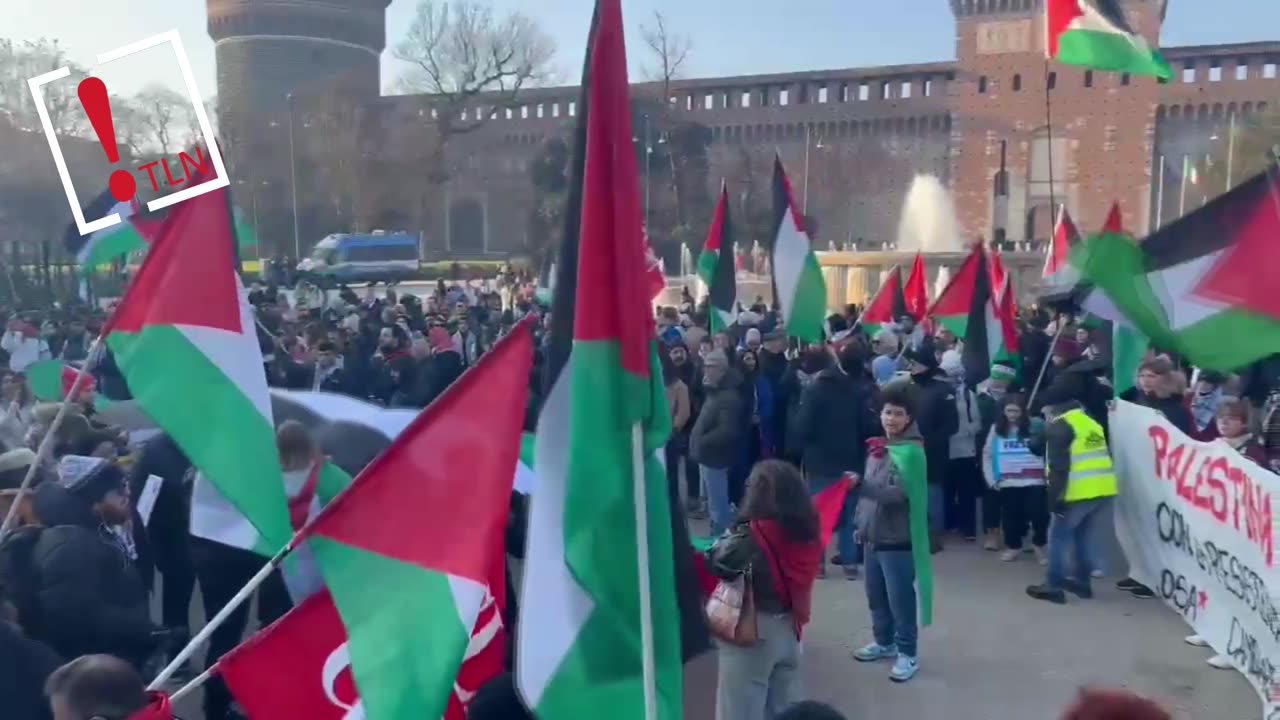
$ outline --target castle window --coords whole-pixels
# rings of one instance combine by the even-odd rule
[[[900,97],[905,99],[912,97],[912,81],[904,81],[901,85],[901,92]]]
[[[760,106],[765,107],[769,106],[770,102],[770,95],[769,88],[765,87],[760,89]]]
[[[978,94],[986,94],[987,92],[988,81],[986,76],[980,76],[978,80],[977,88]]]
[[[886,100],[891,98],[891,86],[889,82],[881,82],[879,88],[879,98],[882,100]]]
[[[1046,81],[1048,90],[1052,90],[1056,88],[1056,83],[1057,77],[1056,72],[1050,72],[1047,77]]]
[[[840,88],[840,97],[839,102],[844,103],[848,102],[851,100],[849,84],[847,83],[841,83]]]
[[[551,117],[560,117],[560,107],[559,103],[551,103]]]
[[[568,114],[571,118],[576,115],[576,101],[570,101],[568,104]]]
[[[710,110],[714,109],[714,95],[708,93],[704,98],[704,102],[703,106],[705,110]]]
[[[691,94],[685,97],[685,107],[686,111],[692,111],[694,108],[694,102],[693,95]]]
[[[1182,73],[1182,82],[1185,84],[1191,84],[1196,82],[1196,68],[1193,62],[1188,62],[1184,67]]]
[[[545,107],[542,103],[536,104],[536,118],[544,118],[544,111]]]
[[[438,109],[433,107],[432,109],[431,107],[431,116],[433,120],[438,118]]]
[[[1020,74],[1015,74],[1012,79],[1012,90],[1015,92],[1020,92],[1022,88],[1022,78]]]
[[[818,103],[823,104],[828,103],[829,99],[828,90],[827,86],[825,84],[818,87]]]
[[[751,107],[751,91],[743,91],[741,95],[741,107],[746,108]]]
[[[1084,87],[1088,88],[1092,88],[1094,85],[1094,74],[1092,70],[1087,70],[1084,75]]]
[[[925,97],[929,97],[933,96],[933,78],[926,78],[923,82],[922,95]]]
[[[1249,67],[1247,58],[1239,60],[1235,70],[1235,79],[1239,81],[1244,81],[1249,79]]]
[[[506,108],[505,113],[505,118],[509,120],[514,119],[514,112],[513,108]]]
[[[520,109],[520,114],[522,119],[528,119],[530,115],[529,110],[529,106],[523,105]]]
[[[1222,79],[1222,69],[1220,64],[1218,61],[1214,61],[1209,68],[1209,82],[1220,82]]]
[[[858,101],[866,101],[870,99],[870,86],[866,83],[859,84],[858,93]]]
[[[1131,84],[1131,73],[1123,73],[1120,78],[1120,84],[1123,86],[1127,86]]]
[[[1277,64],[1273,62],[1264,63],[1262,75],[1264,79],[1275,79],[1277,76]]]
[[[789,96],[789,90],[783,89],[779,91],[778,102],[779,106],[785,106],[789,104],[790,97]]]

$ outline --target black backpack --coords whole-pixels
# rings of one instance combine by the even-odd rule
[[[19,623],[29,632],[38,626],[40,613],[38,600],[39,576],[33,561],[34,548],[45,529],[39,526],[20,526],[0,541],[0,595],[12,602],[18,612]]]

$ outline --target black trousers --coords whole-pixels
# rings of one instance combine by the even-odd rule
[[[1042,485],[1026,487],[1013,487],[1000,490],[1004,539],[1005,546],[1012,550],[1022,549],[1023,541],[1029,525],[1032,531],[1032,545],[1042,548],[1046,546],[1049,517],[1046,488]]]
[[[673,433],[665,448],[665,463],[669,482],[673,487],[678,489],[680,469],[683,465],[687,484],[687,499],[692,500],[697,500],[701,497],[700,488],[700,472],[698,463],[692,459],[688,451],[689,442],[687,433]]]
[[[948,461],[944,483],[943,516],[946,528],[957,531],[967,537],[976,537],[977,503],[985,485],[980,474],[977,457],[955,458]]]
[[[199,581],[206,618],[213,618],[235,595],[265,564],[266,560],[255,553],[191,536],[191,549],[196,575]],[[209,667],[243,640],[250,605],[246,601],[211,635],[205,668]],[[279,570],[270,575],[257,592],[258,606],[257,618],[262,627],[284,615],[293,607]],[[232,698],[224,682],[215,675],[204,686],[204,711],[206,720],[222,720],[230,709]]]
[[[1002,499],[1000,491],[986,486],[982,495],[982,516],[984,532],[995,530],[1001,528],[1002,514]]]

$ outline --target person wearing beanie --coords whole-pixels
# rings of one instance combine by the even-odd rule
[[[31,565],[38,580],[34,596],[38,614],[32,626],[27,628],[33,637],[51,645],[63,658],[98,653],[112,654],[140,666],[158,646],[159,630],[151,621],[146,590],[130,558],[126,537],[112,530],[130,519],[130,507],[123,472],[115,465],[98,458],[67,456],[59,464],[57,482],[45,482],[36,490],[33,507],[43,526],[31,549]]]
[[[706,489],[712,536],[717,537],[727,529],[733,517],[729,499],[729,472],[741,454],[746,441],[747,425],[744,421],[745,407],[739,372],[730,366],[728,356],[723,349],[717,348],[707,353],[703,361],[702,383],[705,391],[703,405],[690,434],[690,455],[700,465],[700,475]]]

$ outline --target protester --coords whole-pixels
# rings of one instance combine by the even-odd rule
[[[0,338],[0,348],[9,355],[9,369],[16,373],[24,372],[28,367],[38,361],[51,359],[52,355],[48,343],[40,335],[39,331],[30,323],[21,319],[13,319],[8,322],[5,332]]]
[[[1003,541],[1006,549],[999,558],[1007,563],[1016,560],[1021,551],[1029,526],[1031,530],[1031,545],[1041,565],[1048,563],[1045,553],[1049,516],[1045,486],[1043,460],[1031,452],[1031,423],[1019,396],[1006,396],[1000,406],[1000,411],[983,444],[983,472],[989,489],[999,495],[1002,514],[998,521],[1003,527]]]
[[[54,720],[173,720],[168,698],[159,693],[148,692],[144,681],[135,668],[117,658],[106,655],[88,655],[76,659],[59,668],[48,678],[45,687]]]
[[[734,578],[747,573],[753,592],[759,639],[751,646],[720,645],[718,656],[717,716],[723,718],[773,718],[799,700],[800,637],[810,618],[812,589],[820,561],[818,518],[799,472],[790,464],[777,460],[766,460],[753,468],[742,507],[731,529],[708,551],[712,572],[721,578]]]
[[[1168,357],[1158,356],[1140,365],[1137,380],[1138,395],[1136,402],[1157,411],[1179,430],[1185,434],[1192,435],[1193,419],[1179,391],[1180,380],[1175,375],[1175,369]]]
[[[1091,574],[1094,569],[1091,533],[1118,493],[1118,485],[1102,426],[1087,414],[1077,402],[1046,407],[1045,458],[1048,501],[1054,517],[1049,535],[1048,566],[1044,583],[1027,587],[1027,594],[1036,599],[1063,604],[1068,591],[1083,599],[1092,599]],[[1134,594],[1143,587],[1135,583]]]
[[[706,399],[690,436],[690,455],[700,464],[700,473],[707,496],[712,536],[717,537],[728,528],[732,518],[729,493],[729,474],[746,440],[741,382],[741,376],[736,369],[730,367],[728,357],[724,350],[718,348],[709,352],[703,362],[703,381]]]
[[[6,720],[49,720],[51,716],[47,701],[42,691],[47,678],[63,661],[45,644],[27,637],[19,623],[18,612],[12,602],[11,593],[13,589],[5,586],[0,577],[0,705],[4,710]]]
[[[981,411],[974,393],[965,383],[964,366],[958,353],[950,350],[940,367],[946,380],[953,386],[958,427],[949,440],[949,459],[945,472],[943,513],[946,529],[959,533],[966,541],[975,541],[977,534],[977,503],[983,492],[984,486],[978,460],[978,450],[982,425]]]
[[[918,426],[911,394],[899,388],[886,391],[883,397],[880,419],[888,444],[877,438],[868,441],[869,452],[865,477],[856,482],[861,494],[857,509],[857,528],[866,548],[866,591],[873,627],[874,641],[855,651],[852,657],[862,663],[885,659],[895,660],[889,675],[894,682],[908,682],[918,671],[917,581],[924,608],[931,607],[932,580],[929,569],[929,543],[927,531],[927,467],[901,464],[900,460],[913,459],[916,465],[929,463]],[[891,450],[894,446],[903,446],[896,456]],[[921,619],[927,624],[930,610]]]
[[[934,347],[930,342],[923,342],[919,348],[906,350],[905,356],[909,363],[910,379],[905,386],[911,397],[913,424],[923,439],[923,446],[928,462],[928,516],[931,533],[930,548],[934,553],[942,548],[941,534],[944,529],[943,505],[946,470],[950,456],[951,437],[957,432],[959,425],[954,387],[944,379]]]
[[[1218,437],[1217,419],[1219,406],[1226,395],[1224,385],[1228,379],[1224,374],[1213,371],[1203,371],[1198,376],[1193,392],[1187,396],[1187,408],[1191,416],[1189,436],[1196,440],[1207,442]]]

